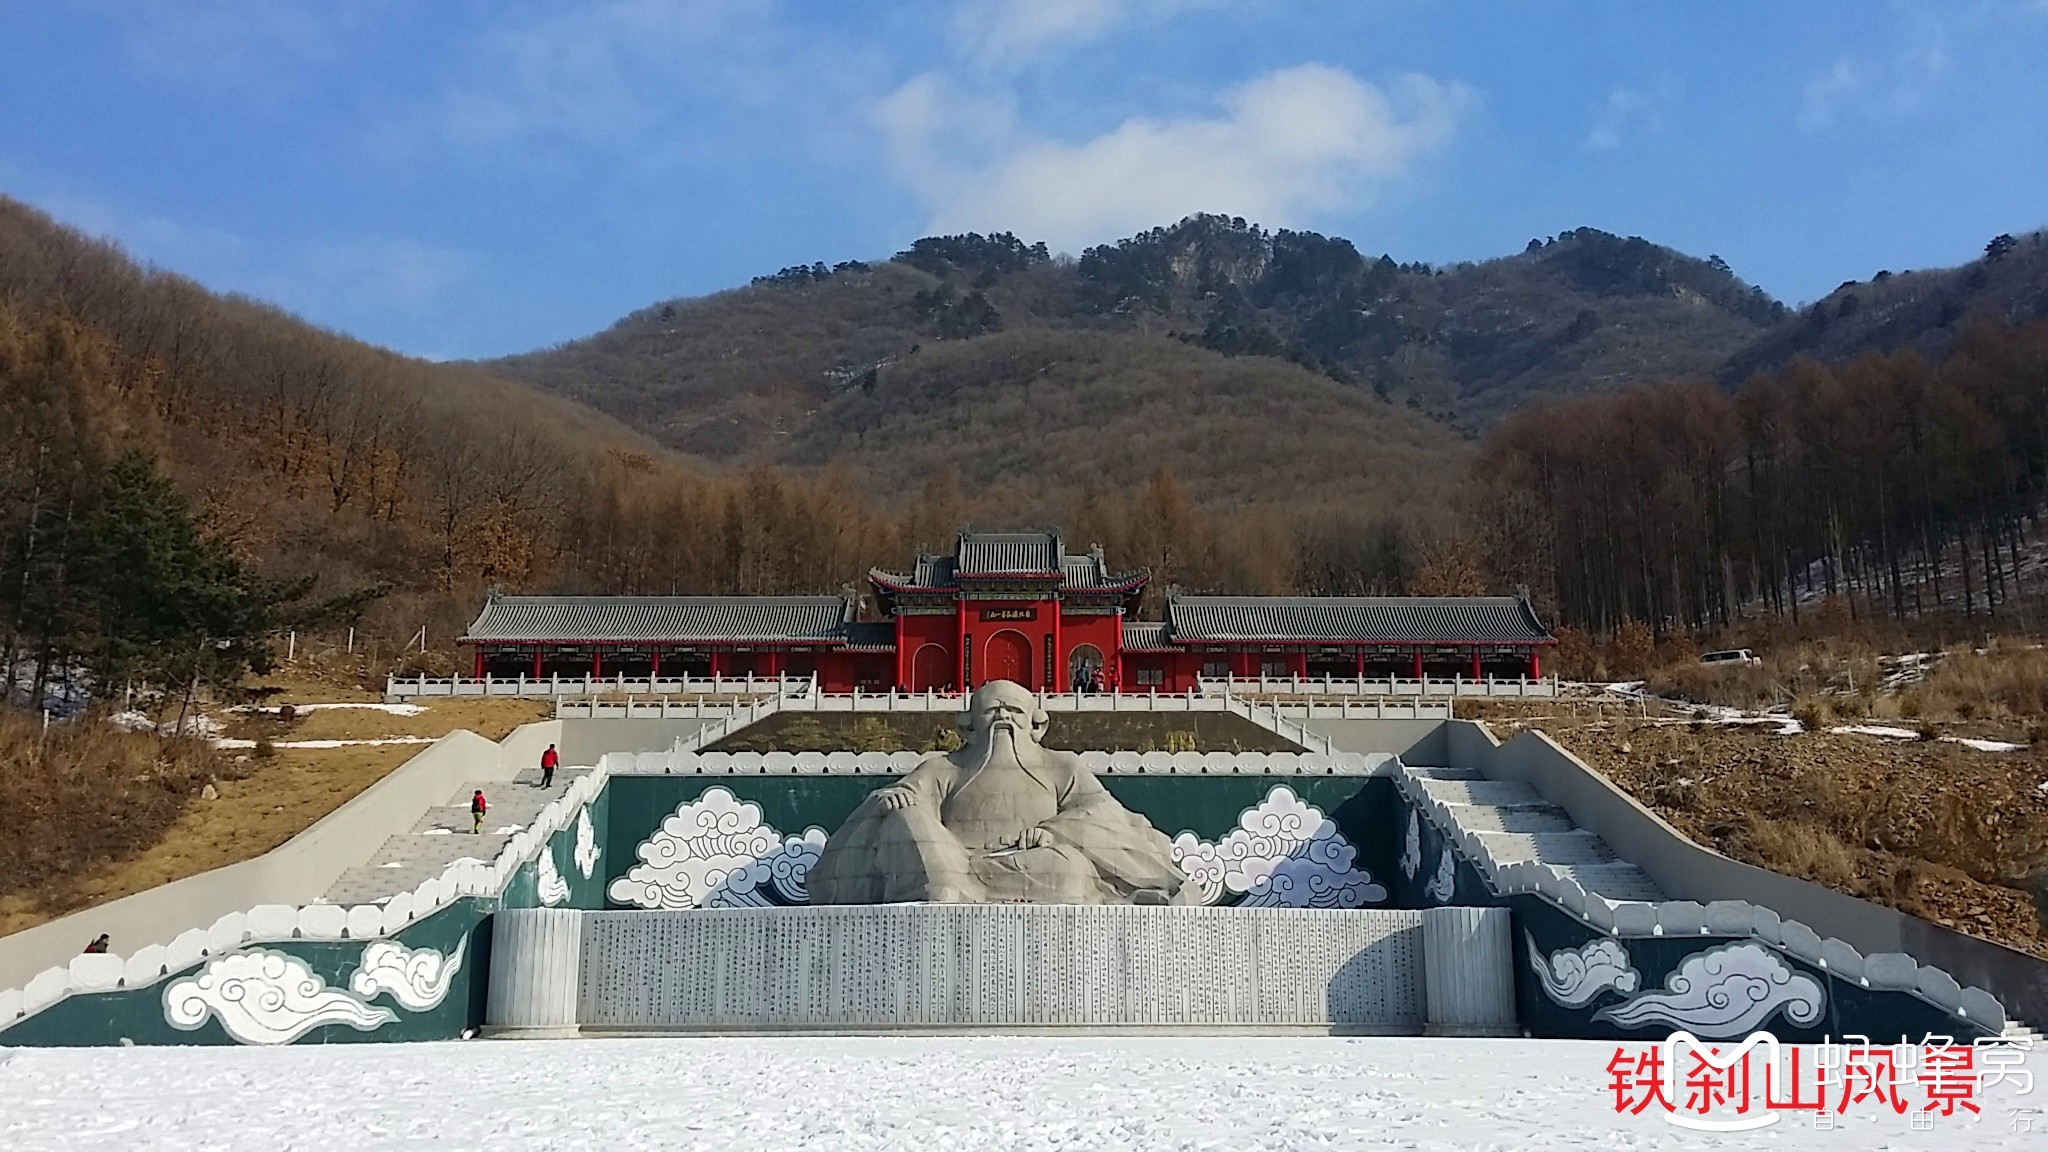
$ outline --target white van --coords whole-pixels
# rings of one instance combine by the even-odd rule
[[[1699,663],[1704,666],[1753,666],[1761,664],[1761,660],[1753,654],[1751,650],[1744,648],[1709,652],[1700,656]]]

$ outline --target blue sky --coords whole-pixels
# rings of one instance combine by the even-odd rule
[[[789,264],[883,256],[932,231],[1010,230],[1068,252],[1203,210],[1351,237],[1363,252],[1442,263],[1517,252],[1529,239],[1585,224],[1723,258],[1778,297],[1796,303],[1877,271],[1962,263],[1996,233],[2048,226],[2048,0],[1573,3],[1560,0],[911,0],[890,4],[738,0],[523,3],[500,0],[0,0],[0,189],[212,287],[269,299],[322,325],[425,357],[495,356],[573,339],[655,300],[718,291]]]

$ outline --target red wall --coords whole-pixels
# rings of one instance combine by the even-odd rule
[[[963,628],[973,647],[970,689],[987,682],[991,639],[1004,631],[1014,632],[1023,637],[1027,650],[1027,663],[1021,683],[1035,690],[1047,689],[1046,658],[1048,639],[1052,638],[1058,651],[1059,616],[1057,600],[964,600],[959,602],[959,627]],[[1063,689],[1065,679],[1064,671],[1055,666],[1053,680]]]
[[[958,659],[956,630],[957,622],[954,615],[898,615],[895,619],[897,627],[896,652],[897,670],[896,683],[909,691],[948,690],[957,678]],[[928,644],[936,646],[944,652],[943,674],[919,676],[917,653]]]
[[[1075,649],[1090,644],[1102,654],[1105,683],[1118,684],[1122,617],[1115,615],[1090,615],[1062,615],[1058,662],[1059,690],[1071,690],[1072,655]]]

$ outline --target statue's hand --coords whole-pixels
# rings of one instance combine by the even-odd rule
[[[1020,847],[1028,849],[1033,848],[1048,848],[1054,846],[1054,840],[1050,832],[1042,827],[1032,827],[1027,829],[1021,834],[1019,842]]]
[[[899,811],[911,806],[914,802],[914,794],[908,789],[897,786],[889,786],[877,790],[874,795],[881,810],[887,812]]]

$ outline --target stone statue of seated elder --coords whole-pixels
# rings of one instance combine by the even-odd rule
[[[923,901],[961,903],[1009,902],[1091,904],[1179,902],[1186,880],[1172,858],[1170,840],[1141,817],[1124,808],[1073,755],[1040,745],[1048,720],[1031,692],[1010,681],[995,681],[974,692],[962,720],[967,742],[955,753],[931,755],[896,783],[874,790],[829,839],[807,879],[812,904],[863,904]]]

